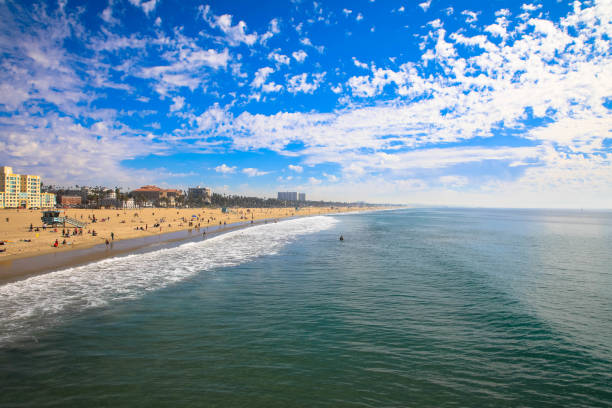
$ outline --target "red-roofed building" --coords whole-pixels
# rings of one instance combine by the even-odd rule
[[[138,199],[142,199],[153,202],[157,202],[161,199],[170,199],[170,205],[174,205],[174,199],[184,194],[182,191],[177,189],[162,189],[154,185],[145,185],[131,192],[132,196]]]
[[[156,186],[152,185],[146,185],[132,191],[131,193],[134,197],[143,198],[150,201],[156,201],[161,197],[164,190]]]

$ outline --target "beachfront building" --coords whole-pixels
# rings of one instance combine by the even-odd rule
[[[161,194],[161,198],[178,198],[178,197],[183,195],[183,194],[182,190],[176,189],[164,189]]]
[[[157,186],[151,185],[146,185],[132,191],[130,194],[136,198],[145,201],[156,201],[160,199],[163,190]]]
[[[278,192],[277,196],[278,198],[278,200],[287,201],[297,201],[298,197],[298,193],[296,192]]]
[[[2,194],[2,198],[0,201],[0,208],[43,208],[43,203],[41,200],[41,185],[40,176],[36,175],[22,175],[13,173],[13,168],[5,165],[0,168],[0,191]],[[45,206],[56,199],[49,197],[44,197]]]
[[[73,207],[80,206],[82,202],[82,200],[81,196],[74,196],[62,195],[60,200],[60,204],[64,207]]]
[[[99,199],[99,204],[100,208],[120,208],[122,203],[118,200],[111,198],[104,198],[100,200]]]
[[[158,204],[164,206],[174,206],[179,197],[183,196],[183,191],[176,189],[162,189],[153,185],[147,185],[133,191],[129,194],[135,198],[137,202],[142,203],[143,206],[149,206],[145,203],[150,202],[154,204]]]
[[[137,207],[133,198],[130,198],[130,199],[123,201],[122,205],[123,209],[133,209]]]
[[[201,201],[205,204],[211,204],[212,194],[210,188],[198,186],[197,187],[188,189],[188,197],[189,201]]]
[[[40,196],[40,204],[41,202],[40,208],[55,208],[56,206],[56,195],[51,193],[41,193]]]
[[[26,208],[40,208],[40,199],[41,187],[40,176],[30,175],[20,175],[20,193],[25,197],[27,197],[27,203]]]
[[[278,192],[277,194],[278,200],[285,201],[305,201],[306,199],[306,194],[304,193],[292,192]]]

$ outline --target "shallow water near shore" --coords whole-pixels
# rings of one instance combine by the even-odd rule
[[[612,212],[508,210],[412,209],[298,219],[237,231],[202,242],[103,261],[0,286],[0,406],[140,406],[145,407],[180,406],[414,406],[425,407],[456,406],[612,406]]]

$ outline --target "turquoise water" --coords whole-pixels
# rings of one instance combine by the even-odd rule
[[[293,220],[232,233],[213,240],[98,263],[0,287],[0,407],[123,407],[233,407],[341,406],[362,407],[484,407],[612,407],[612,213],[510,210],[411,209],[407,210]]]

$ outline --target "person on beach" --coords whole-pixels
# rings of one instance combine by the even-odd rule
[[[56,239],[53,245],[56,249],[59,245],[58,239]]]
[[[114,240],[114,232],[111,232],[110,236],[111,234],[111,240]]]
[[[109,241],[107,238],[105,241],[106,247],[110,246],[109,245]]]

